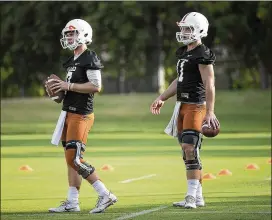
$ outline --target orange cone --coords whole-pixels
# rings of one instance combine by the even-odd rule
[[[111,171],[115,169],[111,166],[112,165],[106,164],[102,166],[101,170],[107,171]]]
[[[30,166],[26,165],[24,165],[20,167],[19,170],[24,171],[33,171],[33,170]]]
[[[268,164],[272,164],[272,159],[270,158],[267,162]]]
[[[203,178],[204,179],[210,180],[208,179],[212,180],[210,179],[216,179],[216,175],[215,177],[212,173],[208,173],[204,175]]]
[[[232,171],[231,173],[228,169],[223,169],[217,174],[220,176],[231,176],[232,175]]]
[[[258,165],[256,164],[248,164],[246,167],[246,169],[251,170],[255,170],[259,169]]]

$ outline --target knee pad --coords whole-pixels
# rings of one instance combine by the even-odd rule
[[[82,150],[84,153],[85,149],[85,145],[79,141],[69,141],[66,146],[67,151],[68,150],[71,149],[75,149],[75,154],[73,160],[73,164],[77,171],[79,175],[80,175],[85,179],[95,171],[95,168],[82,159],[83,157]]]
[[[62,146],[65,147],[66,147],[66,141],[62,141]]]
[[[199,157],[198,159],[192,160],[184,160],[186,168],[186,170],[202,170],[202,165]]]
[[[86,146],[80,141],[74,140],[70,140],[72,141],[64,142],[66,143],[65,148],[66,146],[66,150],[71,149],[75,149],[77,150],[79,146],[80,150],[80,151],[84,152],[86,148]]]
[[[79,166],[77,173],[78,171],[78,174],[82,176],[85,179],[95,171],[95,168],[89,164],[85,161],[84,162],[80,162],[78,165],[76,161],[75,160],[75,164],[77,164],[78,168]]]
[[[200,132],[193,130],[185,130],[182,132],[183,133],[178,135],[178,139],[181,144],[183,143],[187,144],[194,145],[194,160],[188,160],[187,161],[185,152],[183,150],[183,159],[185,163],[186,167],[186,170],[201,170],[202,168],[199,152],[199,149],[201,149],[202,138],[202,134]]]

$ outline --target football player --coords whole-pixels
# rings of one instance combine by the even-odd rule
[[[201,130],[202,124],[204,120],[211,126],[215,128],[219,127],[219,122],[216,117],[214,112],[215,96],[214,73],[213,65],[215,61],[215,55],[209,48],[202,43],[201,38],[207,36],[209,23],[205,16],[196,12],[192,12],[185,15],[177,24],[180,29],[176,34],[177,41],[184,44],[176,51],[177,63],[177,77],[170,85],[150,106],[150,111],[154,114],[159,114],[161,108],[166,100],[177,94],[177,100],[172,120],[169,124],[173,129],[168,134],[177,137],[182,150],[184,163],[186,167],[187,185],[187,193],[184,201],[172,203],[175,206],[181,206],[187,208],[195,208],[198,206],[204,206],[204,201],[202,193],[202,165],[200,159],[199,151],[201,147],[202,137]],[[167,133],[167,128],[165,131]]]
[[[100,179],[94,167],[83,159],[83,154],[86,149],[87,137],[90,130],[94,122],[93,103],[95,93],[100,92],[101,88],[101,69],[103,66],[100,60],[94,51],[89,50],[86,46],[92,43],[92,28],[86,21],[79,19],[75,19],[68,22],[62,31],[62,37],[60,41],[63,48],[73,51],[73,55],[62,65],[67,73],[66,81],[56,80],[56,82],[46,89],[57,92],[64,90],[66,94],[63,100],[62,110],[67,112],[61,139],[64,149],[68,172],[68,182],[69,186],[67,200],[62,203],[59,207],[49,209],[50,212],[75,212],[80,211],[79,202],[79,194],[82,178],[86,179],[93,187],[98,194],[98,200],[96,205],[89,213],[98,213],[102,212],[107,208],[117,202],[117,197],[108,190],[105,185]]]

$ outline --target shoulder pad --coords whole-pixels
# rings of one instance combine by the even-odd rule
[[[183,46],[179,48],[178,48],[176,52],[176,57],[179,58],[183,56],[186,51],[187,46]]]
[[[69,57],[64,63],[63,61],[63,67],[66,68],[72,65],[73,65],[73,57],[75,56],[73,56]]]
[[[79,57],[80,66],[84,67],[88,69],[98,70],[103,68],[104,66],[102,64],[100,59],[94,51],[92,51],[88,50],[83,57]]]
[[[214,63],[216,59],[216,57],[212,50],[211,50],[207,47],[204,45],[202,45],[198,50],[197,52],[196,50],[197,55],[196,56],[196,60],[197,64],[203,64],[205,65],[214,64]]]

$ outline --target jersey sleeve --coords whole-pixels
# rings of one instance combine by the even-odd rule
[[[103,68],[104,67],[100,59],[94,51],[89,51],[88,55],[87,55],[82,63],[82,67],[83,65],[86,69],[91,70],[99,70]]]
[[[88,69],[86,72],[88,80],[96,87],[101,88],[102,84],[101,76],[101,72],[100,70],[96,70]]]
[[[203,48],[203,49],[199,55],[200,56],[197,56],[196,60],[197,64],[201,64],[206,65],[214,64],[216,59],[216,57],[212,50],[210,50],[210,49],[206,47],[207,48]]]

